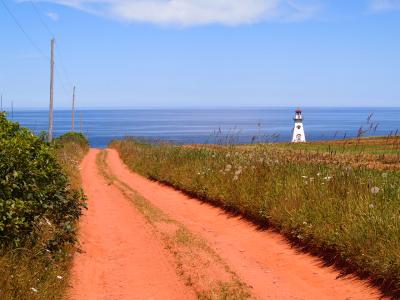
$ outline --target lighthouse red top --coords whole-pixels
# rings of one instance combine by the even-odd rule
[[[301,122],[303,118],[302,117],[302,110],[300,109],[296,109],[295,114],[295,115],[294,119],[296,123],[297,123]]]

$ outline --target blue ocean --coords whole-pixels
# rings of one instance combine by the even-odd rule
[[[75,130],[84,133],[89,139],[91,146],[101,148],[106,147],[111,140],[123,138],[127,136],[143,138],[153,140],[163,140],[181,144],[198,143],[228,143],[273,142],[290,141],[293,124],[294,108],[221,108],[219,109],[156,109],[80,110],[76,112]],[[328,140],[361,136],[398,134],[400,127],[400,108],[303,108],[303,114],[306,137],[308,141]],[[8,118],[19,122],[36,133],[47,130],[48,124],[48,111],[32,110],[16,110],[12,113],[8,111]],[[58,136],[71,130],[71,110],[55,110],[54,134]]]

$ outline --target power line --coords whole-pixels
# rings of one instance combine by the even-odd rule
[[[48,60],[49,56],[45,54],[29,35],[17,18],[10,9],[5,2],[5,0],[0,0],[0,1],[14,22],[20,30],[31,45],[41,54],[44,59]],[[40,22],[53,39],[55,35],[53,32],[43,19],[40,14],[40,10],[39,9],[32,0],[29,0],[33,8],[38,17]],[[56,76],[65,95],[69,97],[70,92],[68,90],[65,85],[65,83],[57,66],[54,66]],[[55,50],[60,57],[60,65],[66,79],[66,80],[71,87],[73,86],[69,79],[68,74],[65,68],[61,58],[60,51]]]
[[[25,30],[18,20],[6,4],[4,0],[0,0],[7,12],[24,35],[25,37],[34,48],[46,59],[48,59],[48,57],[37,45]]]
[[[35,13],[38,17],[39,20],[42,25],[52,38],[53,38],[57,37],[47,24],[42,17],[41,11],[38,6],[37,6],[33,0],[30,0],[31,6],[32,6]],[[59,46],[58,42],[58,46],[55,50],[55,52],[59,58],[60,66],[61,66],[61,70],[67,82],[71,87],[72,85],[72,84],[69,77],[62,59],[61,51]],[[56,68],[57,70],[57,65]]]
[[[50,36],[54,38],[55,36],[51,29],[49,28],[42,18],[38,8],[34,2],[35,1],[31,0],[30,2],[35,12],[39,19],[41,24],[43,25],[46,30],[50,35]]]

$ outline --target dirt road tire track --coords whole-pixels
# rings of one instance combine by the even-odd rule
[[[79,239],[82,252],[75,255],[72,270],[72,286],[69,292],[69,299],[74,300],[114,300],[151,299],[196,299],[193,291],[184,285],[176,274],[172,259],[159,241],[155,239],[151,228],[144,218],[122,194],[115,186],[109,185],[99,173],[96,164],[96,156],[99,150],[91,150],[81,165],[84,191],[88,198],[88,208],[81,220],[79,231]]]

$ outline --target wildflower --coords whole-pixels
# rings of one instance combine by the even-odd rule
[[[331,176],[330,176],[323,177],[325,178],[323,179],[328,181],[332,179],[332,177]]]
[[[310,177],[310,181],[314,181],[314,178],[312,177]]]
[[[233,178],[234,181],[238,180],[238,175],[235,175]]]
[[[235,171],[235,175],[237,176],[241,174],[242,173],[242,169],[237,169],[239,170]]]
[[[385,178],[388,176],[388,173],[382,173],[382,177]]]
[[[320,176],[321,176],[321,173],[318,173],[315,175]]]
[[[307,179],[309,177],[305,176],[300,176],[303,178]]]
[[[305,221],[304,220],[303,225],[307,225],[307,222]]]
[[[232,169],[232,165],[228,164],[227,166],[226,164],[225,171],[228,172]]]
[[[45,217],[45,221],[48,226],[52,226],[52,225],[48,219],[46,218]]]
[[[371,202],[371,204],[369,204],[369,208],[371,209],[375,207],[374,206]]]
[[[58,274],[57,279],[61,279],[59,280],[63,279],[63,277],[59,275]]]
[[[226,154],[226,157],[229,158],[230,157],[230,153]]]
[[[372,186],[371,191],[372,194],[376,194],[380,191],[379,187],[373,187]]]
[[[32,287],[31,286],[30,290],[36,293],[39,291],[35,288],[33,287]]]

